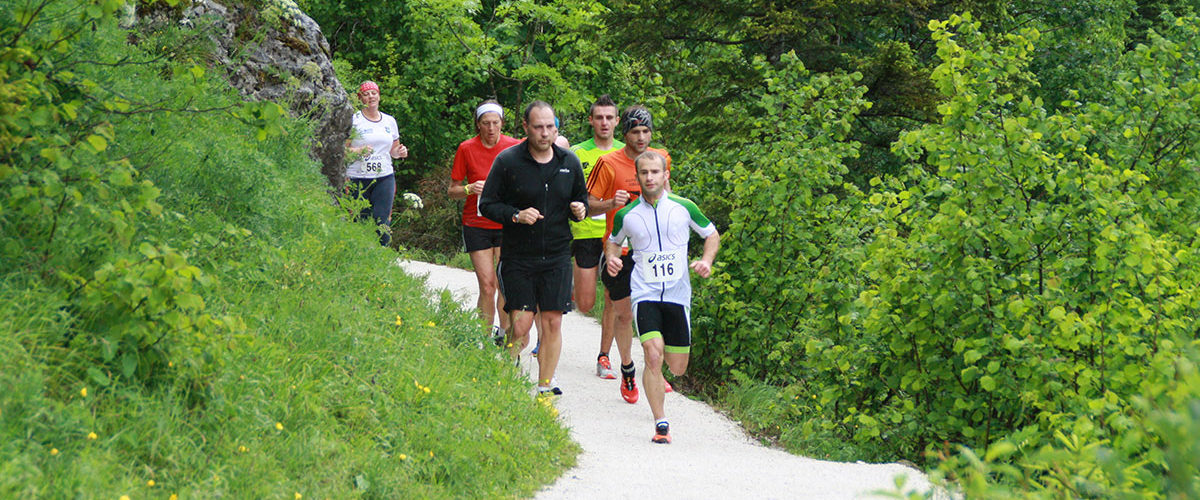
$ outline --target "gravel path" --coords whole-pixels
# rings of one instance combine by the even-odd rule
[[[895,476],[908,475],[907,489],[927,490],[930,484],[922,473],[898,464],[841,463],[811,459],[764,446],[747,436],[740,426],[702,402],[691,400],[677,392],[666,395],[665,405],[673,437],[672,445],[652,445],[653,419],[644,397],[633,406],[620,399],[618,381],[598,379],[593,371],[601,332],[597,320],[575,313],[564,315],[562,353],[556,377],[565,394],[556,401],[563,423],[583,449],[576,466],[538,493],[538,499],[631,498],[750,498],[839,499],[881,498],[872,492],[893,489]],[[428,275],[427,286],[432,290],[447,289],[467,307],[474,308],[478,288],[472,272],[415,261],[398,261],[398,265],[414,276]],[[641,370],[641,347],[634,342],[634,364]],[[536,363],[528,357],[528,350],[522,363],[527,371],[536,370]],[[620,362],[614,348],[614,367]]]

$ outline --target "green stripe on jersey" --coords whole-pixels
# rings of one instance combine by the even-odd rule
[[[711,222],[700,210],[695,203],[688,199],[668,192],[668,198],[678,203],[686,208],[691,218],[696,225],[701,228],[707,227]]]
[[[639,198],[623,207],[622,209],[618,210],[614,217],[614,222],[611,234],[615,235],[620,233],[624,217],[630,210],[642,203],[642,198]]]

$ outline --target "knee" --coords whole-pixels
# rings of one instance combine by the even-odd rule
[[[633,319],[632,311],[627,311],[618,309],[614,316],[619,325],[631,324]]]
[[[590,312],[594,306],[596,300],[592,299],[579,299],[577,296],[577,305],[579,312],[586,314]]]
[[[481,293],[486,296],[490,296],[495,295],[498,289],[498,283],[495,277],[491,278],[484,277],[479,280],[480,287]]]
[[[654,349],[647,349],[644,354],[645,363],[649,367],[660,367],[663,362],[663,356],[662,352]]]

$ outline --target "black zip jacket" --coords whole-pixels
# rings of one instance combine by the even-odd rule
[[[552,146],[553,157],[548,164],[538,164],[529,153],[528,141],[524,141],[501,152],[496,158],[479,199],[479,211],[485,217],[503,225],[501,252],[501,259],[546,259],[569,257],[571,243],[573,238],[568,220],[576,220],[570,210],[570,203],[577,201],[587,205],[587,194],[581,166],[575,154],[556,145]],[[531,207],[537,208],[544,217],[531,225],[515,223],[512,219],[519,211]]]

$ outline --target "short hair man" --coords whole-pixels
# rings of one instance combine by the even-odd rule
[[[666,151],[649,147],[653,127],[651,113],[641,105],[628,107],[621,115],[620,126],[625,145],[622,149],[604,155],[599,158],[588,179],[589,216],[606,213],[606,239],[611,232],[614,218],[618,209],[637,199],[640,192],[636,177],[635,157],[650,149],[664,157],[668,171],[670,167],[670,156]],[[605,286],[605,307],[602,322],[602,337],[604,336],[603,324],[607,322],[611,326],[609,330],[615,338],[621,359],[621,377],[620,392],[623,399],[631,405],[637,402],[639,393],[636,383],[636,374],[631,355],[633,314],[630,299],[630,273],[632,269],[632,255],[625,255],[627,269],[614,277],[605,273],[600,277]],[[602,338],[602,350],[609,345]]]
[[[574,291],[575,304],[581,312],[588,313],[594,305],[596,297],[596,285],[607,228],[605,214],[598,214],[571,225],[574,240],[572,244]],[[589,108],[588,121],[593,131],[593,138],[570,148],[579,158],[585,176],[589,176],[595,164],[602,155],[625,148],[624,143],[614,138],[618,115],[618,106],[607,94],[599,97]],[[613,344],[614,334],[611,322],[612,314],[602,316],[602,330],[596,366],[596,375],[605,379],[616,379],[608,354]]]
[[[606,266],[609,275],[615,275],[622,271],[627,263],[618,256],[621,243],[627,240],[636,258],[632,267],[631,286],[636,329],[644,350],[643,386],[656,423],[652,443],[670,444],[669,424],[665,416],[662,365],[664,360],[674,375],[682,375],[687,369],[691,342],[690,315],[691,289],[688,272],[689,267],[702,277],[709,277],[720,242],[720,236],[715,227],[691,200],[667,192],[668,174],[666,158],[652,151],[647,151],[636,158],[637,177],[642,197],[618,211],[614,219],[612,233],[606,244]],[[687,257],[689,229],[704,238],[703,257],[687,265]]]
[[[587,213],[587,201],[583,175],[577,156],[553,144],[557,133],[553,108],[545,101],[534,101],[524,110],[524,125],[528,139],[498,154],[481,195],[479,209],[484,216],[503,225],[499,269],[500,285],[506,299],[504,309],[512,315],[508,338],[511,354],[516,358],[527,345],[535,313],[540,311],[538,328],[541,344],[539,356],[538,396],[560,395],[563,391],[553,383],[561,348],[561,315],[571,309],[570,220],[581,221]]]

